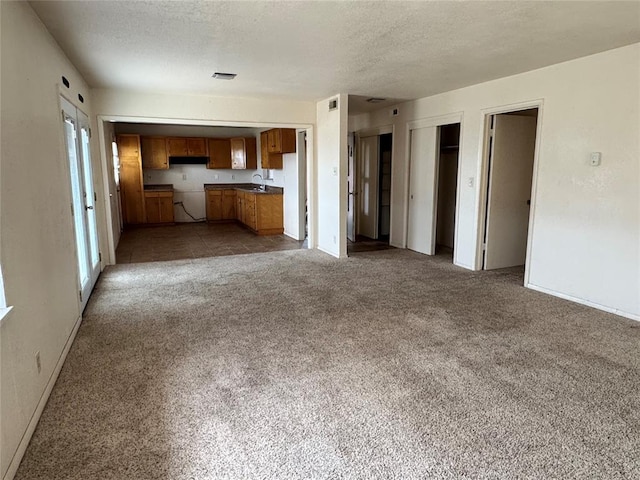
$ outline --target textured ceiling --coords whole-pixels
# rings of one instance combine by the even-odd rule
[[[241,2],[37,1],[30,4],[91,86],[143,91],[236,96],[264,96],[316,101],[336,93],[404,99],[418,98],[549,65],[640,41],[640,2],[489,2],[477,1],[445,2],[297,2],[247,1]],[[238,73],[236,81],[213,80],[210,75],[216,71]]]

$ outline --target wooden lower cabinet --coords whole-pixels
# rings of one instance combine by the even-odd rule
[[[213,222],[226,221],[232,221],[236,219],[236,210],[237,192],[233,189],[209,189],[206,193],[207,197],[206,206],[206,211],[207,221]]]
[[[243,224],[259,235],[274,235],[283,233],[283,194],[257,193],[241,189],[219,189],[206,189],[206,202],[207,222],[226,222],[235,220]]]
[[[275,235],[283,233],[283,194],[269,194],[244,192],[243,217],[243,223],[252,230],[259,235]]]
[[[174,219],[173,192],[169,191],[145,191],[144,194],[145,201],[146,223],[152,224],[173,223]]]

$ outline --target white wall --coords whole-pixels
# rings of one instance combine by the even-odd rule
[[[332,255],[339,257],[346,257],[346,205],[347,149],[348,97],[344,94],[340,94],[321,101],[317,103],[317,116],[316,125],[317,131],[315,176],[318,190],[317,199],[317,225],[318,231],[317,244],[318,248]],[[329,101],[338,98],[338,108],[330,112],[328,108]]]
[[[305,126],[312,125],[315,121],[315,104],[311,102],[280,100],[186,95],[150,94],[104,89],[92,89],[92,102],[96,115],[131,117],[129,121],[144,121],[140,118],[154,119],[161,123],[175,123],[195,124],[199,121],[206,125],[251,126],[277,127],[285,125]],[[167,119],[175,120],[170,122],[162,121]]]
[[[0,473],[5,478],[11,478],[22,455],[56,375],[60,359],[80,317],[74,235],[70,208],[71,198],[67,160],[64,152],[63,133],[57,86],[63,75],[70,80],[71,89],[62,88],[77,103],[77,93],[84,95],[85,103],[80,109],[90,114],[90,96],[87,85],[50,36],[27,2],[0,2],[1,20],[1,57],[2,138],[1,145],[2,190],[1,219],[2,242],[0,255],[4,276],[7,302],[15,308],[1,324],[1,370],[0,377],[1,443]],[[36,351],[41,353],[42,371],[38,375],[35,359]],[[100,166],[94,162],[95,179],[101,175]],[[103,195],[101,183],[95,182],[99,197]],[[100,222],[105,222],[101,204],[98,213]],[[92,147],[98,146],[94,137]]]
[[[635,318],[640,318],[640,202],[638,184],[640,164],[640,43],[533,71],[398,105],[399,117],[389,117],[389,108],[351,119],[351,124],[359,129],[394,123],[394,142],[391,244],[402,247],[406,244],[407,173],[408,163],[407,122],[462,112],[459,188],[455,263],[470,269],[479,268],[478,240],[481,222],[479,215],[483,124],[485,114],[497,108],[539,100],[544,104],[540,111],[541,133],[534,208],[529,276],[529,286]],[[603,161],[600,167],[589,167],[589,153],[593,151],[603,152]],[[468,187],[468,179],[473,179],[474,187]]]

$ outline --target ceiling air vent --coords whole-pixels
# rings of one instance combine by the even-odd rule
[[[338,100],[337,98],[335,99],[329,100],[329,111],[334,110],[336,110],[338,107]]]
[[[232,80],[238,75],[234,73],[215,72],[212,76],[212,78],[224,80]]]

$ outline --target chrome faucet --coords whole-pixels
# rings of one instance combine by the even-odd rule
[[[252,181],[255,176],[261,177],[260,178],[261,181],[260,190],[265,191],[266,191],[266,187],[262,175],[258,174],[254,174],[252,177]]]

